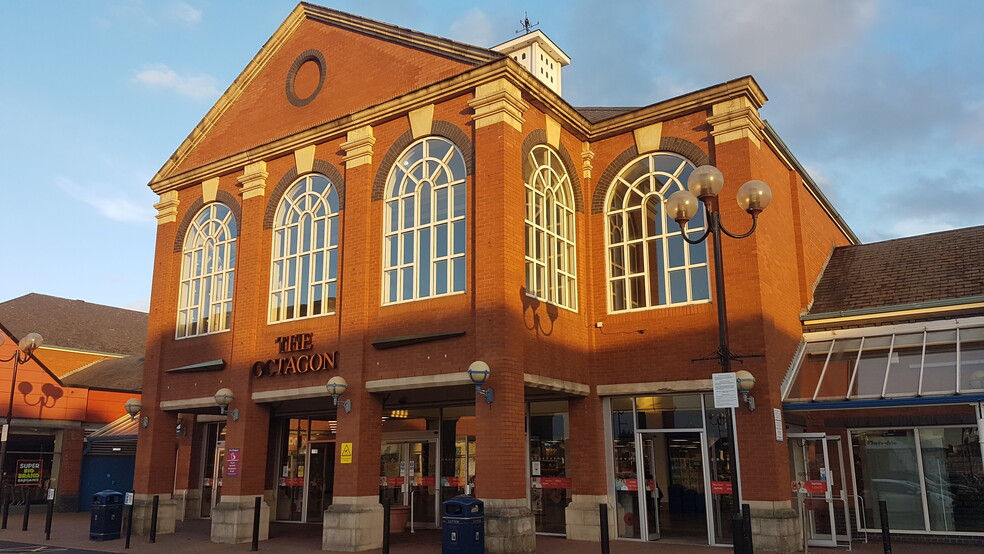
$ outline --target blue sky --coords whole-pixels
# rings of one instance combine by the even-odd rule
[[[984,2],[955,0],[945,2],[856,0],[536,1],[326,1],[324,6],[481,46],[491,46],[515,37],[525,13],[573,59],[564,74],[564,97],[575,106],[641,106],[747,74],[754,75],[770,99],[762,111],[862,240],[870,242],[984,223],[984,45],[978,25],[984,18]],[[149,302],[155,230],[153,203],[158,199],[145,185],[293,9],[295,0],[0,1],[0,192],[0,235],[4,240],[5,264],[0,276],[0,301],[34,292],[144,310]]]

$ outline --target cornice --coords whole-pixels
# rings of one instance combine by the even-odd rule
[[[304,146],[344,136],[351,131],[402,116],[416,108],[462,95],[474,95],[477,86],[502,78],[520,89],[523,100],[535,105],[560,123],[562,127],[583,142],[595,141],[629,131],[635,128],[663,121],[702,109],[710,109],[714,104],[736,98],[746,98],[753,106],[760,107],[767,99],[752,77],[747,76],[644,107],[608,120],[592,124],[572,106],[510,58],[505,57],[376,105],[315,126],[304,131],[257,146],[178,174],[165,176],[167,165],[148,185],[157,194],[190,186],[210,177],[242,170],[245,165],[282,156]],[[218,104],[206,117],[210,122]],[[286,29],[286,23],[268,45]]]

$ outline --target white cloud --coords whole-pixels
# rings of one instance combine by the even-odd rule
[[[202,21],[202,10],[197,9],[183,2],[179,2],[169,6],[167,11],[169,16],[187,23],[198,23]]]
[[[98,184],[83,184],[63,176],[59,176],[54,179],[57,186],[71,197],[92,207],[103,217],[116,221],[131,223],[153,224],[155,219],[152,207],[141,200],[132,199],[125,196],[111,186]]]
[[[189,76],[181,75],[166,65],[158,64],[144,68],[134,76],[137,82],[153,89],[171,90],[181,95],[194,99],[206,99],[218,97],[219,93],[215,78],[207,75]]]
[[[453,39],[473,45],[484,46],[490,46],[498,44],[493,26],[486,13],[477,8],[473,8],[451,24],[450,31],[450,35]]]

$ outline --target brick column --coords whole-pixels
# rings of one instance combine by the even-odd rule
[[[378,296],[365,284],[372,281],[368,273],[380,270],[370,254],[378,249],[362,245],[379,245],[379,238],[372,232],[370,212],[378,207],[370,204],[374,166],[372,160],[374,137],[372,128],[367,126],[349,132],[341,148],[346,154],[344,207],[340,216],[340,247],[339,311],[341,334],[339,340],[339,373],[348,383],[348,389],[342,399],[351,401],[351,412],[346,413],[342,406],[338,405],[333,500],[324,515],[322,549],[358,552],[382,547],[383,509],[379,502],[379,474],[382,404],[380,399],[365,391],[365,347],[367,340],[368,306],[378,304]],[[351,460],[342,454],[351,447]]]
[[[470,205],[472,287],[476,309],[476,358],[489,364],[491,374],[486,384],[495,391],[494,403],[488,404],[482,397],[476,397],[476,493],[486,502],[486,551],[490,553],[526,553],[535,551],[535,525],[527,500],[525,410],[523,354],[522,309],[515,301],[517,289],[524,284],[524,223],[525,197],[522,172],[522,114],[527,107],[518,88],[507,80],[501,79],[477,86],[474,99],[468,104],[475,110],[475,162]]]
[[[566,510],[566,527],[567,539],[600,542],[599,505],[609,503],[607,491],[608,477],[605,466],[606,450],[612,446],[605,439],[602,400],[595,394],[585,397],[573,397],[569,399],[569,426],[571,431],[567,451],[567,459],[573,479],[572,499]],[[609,537],[616,537],[615,507],[608,505]]]
[[[171,497],[175,465],[175,432],[176,418],[174,413],[166,413],[159,409],[163,371],[161,364],[161,344],[164,337],[172,337],[174,332],[174,312],[166,307],[152,310],[149,317],[144,377],[141,396],[143,407],[139,417],[146,417],[147,427],[139,426],[134,481],[133,531],[139,535],[148,535],[151,527],[152,503],[154,496],[158,496],[160,501],[156,531],[161,534],[174,533],[175,505]],[[160,202],[156,204],[158,225],[151,296],[151,307],[176,305],[177,270],[173,266],[181,260],[172,250],[178,226],[177,217],[179,202],[177,190],[161,193]]]
[[[174,491],[174,499],[176,503],[176,518],[180,521],[192,519],[199,519],[201,515],[201,485],[202,427],[195,424],[195,414],[179,414],[178,418],[184,435],[177,438],[176,473]]]
[[[80,428],[68,428],[58,432],[56,452],[60,452],[60,461],[56,456],[57,469],[53,469],[53,473],[58,480],[50,485],[57,489],[56,507],[57,511],[73,512],[78,511],[79,499],[79,488],[83,458],[84,440],[84,431]]]
[[[233,328],[233,341],[222,385],[232,390],[234,398],[227,410],[225,447],[227,465],[223,479],[221,499],[211,512],[211,541],[219,543],[242,543],[251,541],[255,498],[264,497],[268,459],[270,416],[268,406],[255,403],[252,399],[251,353],[263,348],[259,343],[266,316],[268,288],[255,283],[267,283],[270,260],[270,233],[262,228],[268,200],[266,193],[266,163],[260,160],[246,166],[236,180],[242,200],[241,219],[237,244],[236,268],[249,268],[251,275],[237,274],[235,281]],[[259,538],[266,541],[269,531],[269,503],[262,501]],[[239,455],[238,474],[230,475],[228,461],[234,453]]]

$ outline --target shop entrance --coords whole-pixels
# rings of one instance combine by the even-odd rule
[[[793,478],[793,493],[805,516],[804,527],[808,546],[837,547],[839,541],[850,543],[850,534],[846,488],[843,480],[844,472],[843,446],[840,437],[828,436],[824,433],[790,433],[788,437],[790,446],[790,460]]]
[[[638,443],[643,447],[636,450],[638,474],[644,475],[644,486],[635,485],[641,521],[645,522],[641,527],[641,539],[649,541],[668,539],[697,539],[702,543],[708,538],[707,487],[704,468],[704,438],[701,432],[665,432],[639,432]]]
[[[392,505],[410,506],[410,519],[414,527],[434,528],[438,526],[439,482],[438,464],[439,456],[439,443],[432,433],[424,435],[404,435],[398,438],[393,436],[386,437],[383,442],[380,463],[380,503],[386,502],[387,498]]]
[[[276,516],[277,521],[305,523],[318,523],[323,521],[325,511],[332,502],[336,444],[333,438],[332,422],[305,418],[289,420],[286,450],[282,455],[277,491]]]
[[[220,500],[225,458],[225,423],[205,423],[204,428],[203,464],[202,471],[201,518],[210,518],[212,510]]]

